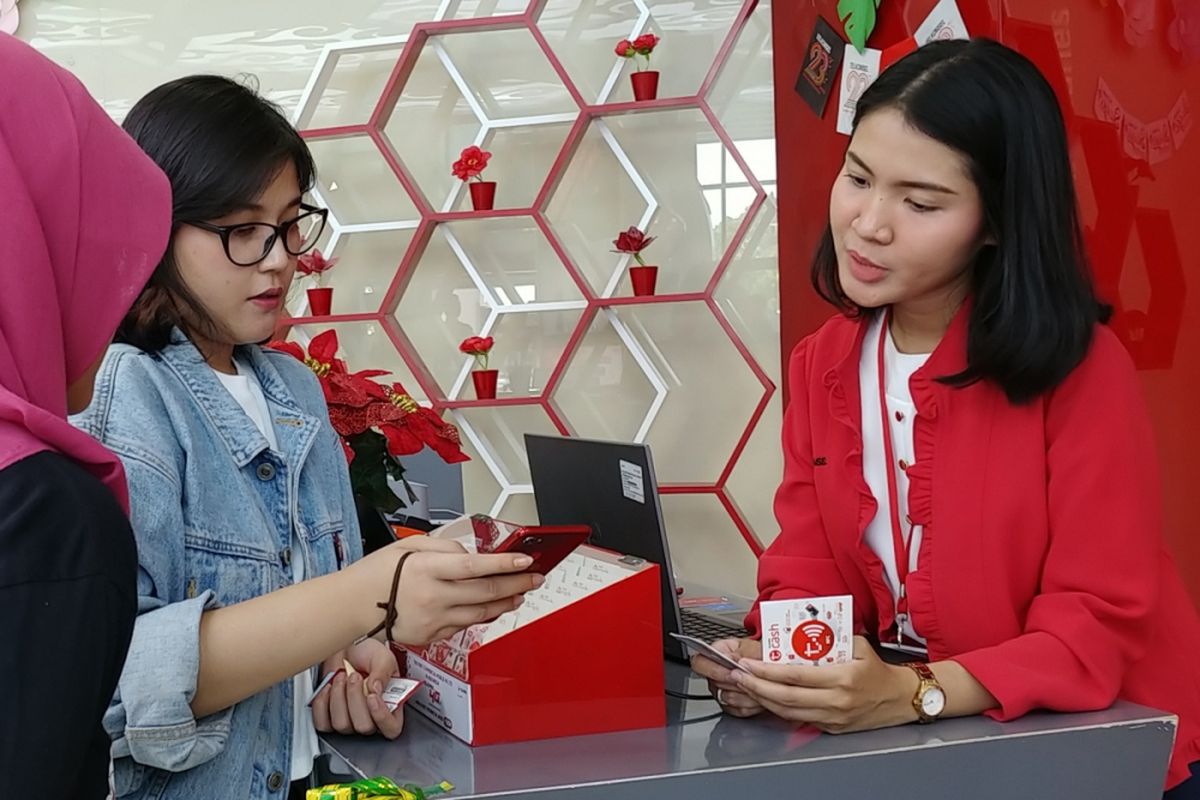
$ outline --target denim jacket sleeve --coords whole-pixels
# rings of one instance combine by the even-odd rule
[[[139,550],[138,589],[138,615],[131,645],[114,700],[105,716],[105,726],[114,741],[114,757],[128,755],[141,764],[174,772],[188,770],[213,758],[223,750],[229,734],[232,707],[197,720],[189,707],[197,688],[199,665],[199,627],[202,613],[218,605],[212,591],[178,600],[172,599],[172,588],[185,585],[179,567],[184,563],[181,506],[178,484],[156,467],[119,452],[126,469],[132,496],[139,499],[132,512]]]
[[[113,757],[129,757],[146,766],[177,772],[190,769],[215,757],[223,750],[229,734],[232,707],[197,721],[189,707],[197,686],[199,662],[199,629],[201,613],[218,605],[211,591],[188,598],[184,574],[184,529],[179,466],[170,449],[179,447],[166,425],[155,426],[154,388],[142,370],[121,368],[122,355],[111,352],[99,377],[92,406],[73,422],[101,440],[122,459],[132,499],[131,520],[138,546],[138,618],[118,689],[104,717],[105,728],[114,741]],[[118,383],[120,398],[114,397]]]

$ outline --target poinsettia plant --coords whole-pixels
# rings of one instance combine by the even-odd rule
[[[319,249],[315,249],[309,253],[305,253],[298,258],[297,269],[302,275],[313,277],[316,285],[320,287],[323,274],[332,269],[339,261],[339,257],[326,258]]]
[[[493,153],[483,150],[477,146],[472,145],[463,149],[458,160],[452,164],[452,174],[464,182],[474,179],[482,181],[482,172],[487,166]]]
[[[639,265],[647,266],[640,253],[654,241],[657,237],[647,237],[644,232],[635,226],[632,226],[625,231],[621,232],[613,243],[615,248],[614,252],[632,255]]]
[[[477,369],[487,370],[489,355],[494,345],[494,337],[487,337],[473,336],[463,340],[459,347],[460,351],[474,357]]]
[[[645,61],[645,68],[649,69],[650,56],[662,38],[650,33],[646,33],[632,40],[623,39],[618,42],[615,48],[615,52],[618,56],[628,59],[635,59],[635,65],[638,71],[642,71],[643,67],[637,64],[636,57],[642,57]]]
[[[328,407],[331,424],[339,436],[350,466],[350,476],[354,493],[386,513],[392,513],[405,503],[389,487],[388,478],[398,481],[405,487],[409,503],[416,502],[416,497],[404,477],[404,468],[397,457],[414,454],[429,446],[447,463],[461,463],[471,459],[461,450],[461,439],[457,428],[441,419],[434,411],[418,404],[400,383],[382,384],[374,379],[390,373],[380,370],[349,371],[345,362],[337,357],[338,343],[336,331],[330,330],[313,337],[307,350],[296,342],[272,342],[268,346],[291,355],[306,364],[318,376]]]

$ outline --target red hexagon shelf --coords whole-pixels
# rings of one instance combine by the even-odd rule
[[[326,46],[294,117],[323,167],[314,195],[332,210],[323,250],[344,260],[330,276],[338,289],[333,317],[309,317],[293,304],[293,328],[304,335],[324,326],[338,328],[351,366],[392,369],[418,399],[454,417],[478,463],[498,485],[493,514],[530,488],[519,444],[526,429],[648,442],[655,446],[663,493],[714,496],[754,555],[762,547],[725,485],[777,388],[721,310],[718,287],[767,196],[708,100],[758,1],[736,2],[721,35],[688,50],[711,61],[696,87],[683,75],[664,75],[663,88],[691,92],[647,102],[631,102],[623,59],[609,57],[607,73],[591,74],[583,63],[610,53],[614,37],[607,33],[571,43],[550,0],[533,0],[522,14],[422,22],[407,36]],[[676,148],[681,135],[722,145],[728,172],[754,195],[733,232],[721,239],[687,224],[704,200],[694,175],[679,171],[686,160],[661,157]],[[628,297],[627,258],[610,252],[613,236],[633,223],[653,232],[662,295]],[[471,212],[461,183],[449,175],[449,165],[468,143],[494,152],[487,176],[500,184],[496,211]],[[505,354],[499,399],[479,402],[469,394],[471,362],[457,351],[458,341],[474,333],[497,336],[497,355]],[[661,28],[644,0],[633,0],[629,36]],[[720,381],[737,400],[718,408],[681,399],[705,395],[708,381]],[[478,326],[461,323],[464,298],[478,298]],[[520,61],[487,55],[518,50],[527,55]],[[599,191],[609,202],[591,203]]]

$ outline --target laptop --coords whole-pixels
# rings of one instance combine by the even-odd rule
[[[670,633],[682,633],[708,641],[749,635],[741,623],[750,605],[745,599],[722,596],[715,607],[690,606],[675,581],[650,449],[644,444],[598,441],[585,439],[525,434],[525,440],[539,521],[544,525],[586,524],[592,526],[591,544],[660,565],[661,599],[665,655],[676,660],[687,661],[687,651]]]

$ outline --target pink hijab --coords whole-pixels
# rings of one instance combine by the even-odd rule
[[[102,480],[128,511],[128,493],[123,470],[117,457],[96,441],[67,422],[66,390],[105,350],[121,320],[149,278],[167,245],[171,222],[170,187],[163,173],[90,97],[78,80],[20,41],[0,33],[0,221],[0,470],[40,451],[54,451],[69,457]]]

